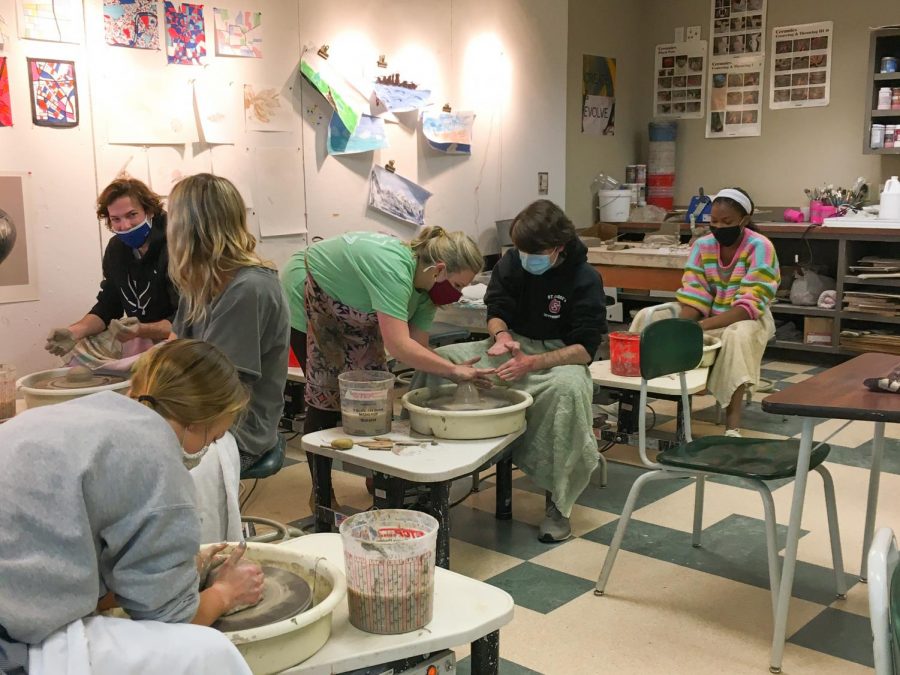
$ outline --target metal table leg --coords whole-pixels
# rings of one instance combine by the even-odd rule
[[[331,505],[332,475],[331,477],[332,463],[331,458],[319,455],[312,455],[313,461],[313,472],[312,472],[315,506],[315,532],[331,532],[332,528],[333,518],[330,511]],[[308,459],[311,453],[307,453]]]
[[[476,640],[471,643],[471,672],[481,675],[499,675],[499,631],[495,631],[483,637]]]
[[[496,491],[495,496],[496,500],[495,513],[496,520],[508,520],[512,519],[512,455],[499,461],[496,465]]]
[[[876,422],[875,427],[875,432],[872,445],[872,458],[870,472],[867,505],[861,566],[860,567],[860,581],[867,582],[867,561],[869,548],[873,537],[880,482],[880,476],[884,445],[885,422]]]
[[[450,569],[450,520],[449,497],[450,481],[430,484],[430,497],[432,514],[439,524],[436,547],[436,565],[446,569]]]

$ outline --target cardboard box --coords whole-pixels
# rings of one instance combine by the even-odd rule
[[[810,344],[824,346],[830,346],[833,344],[832,339],[833,319],[822,317],[804,317],[804,324],[803,339],[805,344]]]

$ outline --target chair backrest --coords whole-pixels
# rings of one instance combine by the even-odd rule
[[[893,531],[889,528],[881,528],[876,533],[869,551],[867,561],[870,616],[873,638],[873,646],[876,675],[894,675],[900,671],[900,602],[900,567],[898,567],[898,551]]]
[[[647,380],[666,375],[692,370],[700,363],[703,353],[703,330],[696,321],[672,318],[659,320],[646,326],[641,333],[640,346],[640,368],[642,377]]]

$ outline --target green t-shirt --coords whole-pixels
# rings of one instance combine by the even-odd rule
[[[423,330],[427,330],[432,323],[436,310],[427,293],[414,289],[413,283],[416,267],[416,259],[409,246],[395,237],[369,232],[352,232],[322,241],[294,254],[284,269],[282,281],[289,302],[292,328],[304,332],[308,329],[304,301],[304,293],[307,267],[322,290],[336,300],[364,313],[378,312],[406,321]]]

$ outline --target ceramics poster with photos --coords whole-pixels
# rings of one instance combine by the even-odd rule
[[[711,57],[731,56],[760,55],[764,53],[765,20],[767,0],[711,0],[712,7],[711,26]]]
[[[654,91],[654,117],[675,119],[682,118],[702,118],[704,109],[704,77],[707,54],[707,41],[691,41],[679,43],[657,45],[655,60],[656,75]]]
[[[749,56],[745,57],[713,57],[710,62],[707,125],[705,134],[707,138],[719,138],[761,135],[761,84],[764,66],[764,56]]]
[[[833,32],[833,21],[821,22],[773,28],[772,35],[770,78],[770,95],[769,108],[776,109],[827,106],[830,99],[830,90]]]

